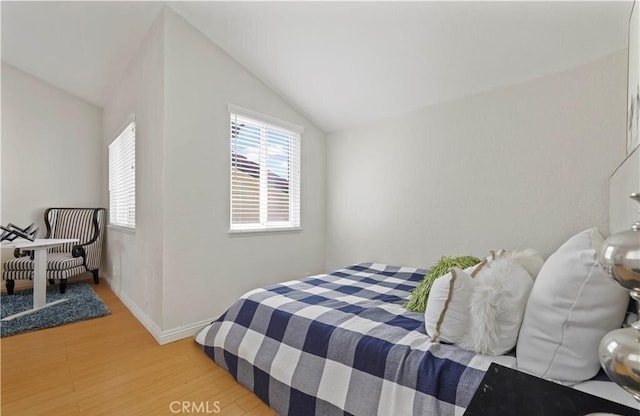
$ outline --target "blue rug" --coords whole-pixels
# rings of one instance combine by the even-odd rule
[[[24,332],[63,325],[69,323],[90,319],[107,315],[112,313],[87,283],[76,283],[68,286],[65,294],[59,294],[59,286],[47,286],[47,303],[66,298],[66,301],[8,321],[0,321],[0,336],[4,337],[18,334]],[[14,295],[1,294],[0,300],[1,318],[30,309],[33,304],[33,289],[27,289],[19,291],[15,291]]]

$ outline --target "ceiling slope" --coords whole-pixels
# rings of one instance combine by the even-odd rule
[[[162,2],[139,2],[69,1],[65,2],[47,1],[38,2],[20,1],[2,1],[0,5],[2,9],[2,61],[13,66],[100,107],[104,107],[108,101],[115,85],[119,81],[138,48],[143,38],[162,7]]]
[[[496,87],[512,84],[586,63],[626,47],[627,25],[632,2],[188,2],[167,3],[177,12],[325,131],[329,132]],[[118,81],[163,3],[157,2],[10,2],[2,1],[2,60],[101,107],[108,101],[111,88]]]

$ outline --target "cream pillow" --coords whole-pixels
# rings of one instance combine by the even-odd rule
[[[535,277],[536,278],[544,263],[544,259],[538,252],[533,249],[528,248],[523,250],[515,250],[509,253],[508,252],[508,257],[516,262],[526,270],[535,281]]]
[[[484,259],[481,263],[463,270],[453,267],[450,272],[434,280],[432,287],[429,293],[428,300],[425,311],[425,327],[433,342],[443,341],[451,343],[458,343],[469,330],[470,312],[470,300],[475,282],[473,276],[483,268],[488,261]]]
[[[504,257],[496,259],[480,270],[476,276],[469,307],[470,317],[470,327],[458,344],[463,348],[487,355],[501,355],[513,349],[516,345],[518,335],[529,295],[533,285],[533,280],[528,271],[513,259]]]
[[[537,277],[528,301],[517,344],[517,365],[519,369],[546,378],[567,383],[574,383],[592,378],[599,370],[598,346],[601,339],[607,332],[620,326],[628,303],[628,293],[605,276],[597,264],[597,255],[603,242],[603,236],[594,228],[582,232],[572,237],[547,259]]]

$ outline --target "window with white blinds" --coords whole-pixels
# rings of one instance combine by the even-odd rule
[[[128,125],[109,146],[109,223],[112,225],[133,229],[135,228],[135,120]]]
[[[300,139],[302,131],[301,127],[235,106],[230,105],[231,177],[231,208],[230,231],[259,231],[283,229],[295,229],[300,227]]]

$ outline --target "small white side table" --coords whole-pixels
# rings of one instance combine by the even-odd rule
[[[54,302],[46,303],[46,284],[47,280],[46,276],[47,268],[47,250],[48,248],[68,243],[78,242],[78,239],[36,239],[33,242],[28,240],[21,239],[8,242],[2,242],[0,248],[16,248],[30,250],[34,250],[33,297],[33,308],[4,318],[1,321],[7,321],[36,311],[52,305],[66,301],[68,299],[62,299]]]

